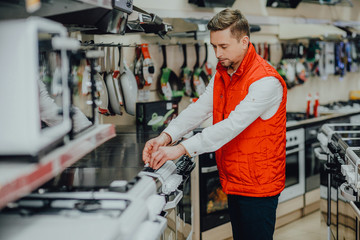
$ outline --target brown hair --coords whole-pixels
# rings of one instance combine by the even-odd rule
[[[207,26],[208,30],[213,31],[219,31],[224,30],[230,27],[230,30],[233,36],[239,40],[243,35],[247,35],[250,39],[250,28],[247,20],[243,14],[238,10],[225,9],[218,13],[208,22]]]

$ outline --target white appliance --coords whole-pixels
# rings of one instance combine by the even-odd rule
[[[166,227],[167,219],[159,215],[165,205],[165,197],[157,194],[155,182],[151,177],[143,176],[137,178],[137,182],[133,182],[132,188],[128,191],[121,192],[111,191],[60,192],[55,192],[35,193],[27,196],[14,203],[12,208],[3,209],[0,215],[0,239],[16,240],[27,239],[34,239],[45,240],[49,239],[58,240],[66,239],[71,240],[87,239],[88,240],[112,240],[116,239],[127,240],[159,240]],[[114,187],[120,184],[115,182]]]
[[[74,39],[67,38],[67,31],[65,27],[58,23],[38,17],[30,17],[26,19],[11,20],[0,22],[0,80],[1,84],[0,91],[0,105],[3,111],[0,121],[0,157],[29,156],[36,159],[53,145],[62,140],[71,129],[70,106],[70,97],[67,79],[69,70],[67,54],[67,50],[77,50],[81,44]],[[50,127],[42,128],[41,123],[40,109],[39,80],[43,80],[47,88],[49,95],[58,106],[57,113],[60,119],[54,122]],[[47,111],[54,111],[54,109],[47,109]]]
[[[287,131],[286,136],[286,172],[285,189],[281,193],[279,197],[279,203],[302,195],[305,193],[305,161],[304,140],[305,140],[303,128]]]
[[[326,222],[328,229],[328,239],[360,239],[359,230],[359,195],[360,177],[359,173],[360,155],[360,125],[347,123],[336,123],[332,124],[324,124],[318,134],[318,138],[321,148],[318,155],[323,155],[324,161],[321,177],[320,195],[322,203],[320,205],[321,214]]]

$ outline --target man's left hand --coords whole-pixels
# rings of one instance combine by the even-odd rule
[[[155,152],[151,154],[151,159],[149,163],[149,166],[154,169],[157,169],[161,167],[165,162],[169,160],[173,160],[177,159],[183,155],[187,153],[183,145],[179,144],[175,146],[169,146],[159,147],[158,151]]]

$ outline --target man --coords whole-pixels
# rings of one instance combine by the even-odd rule
[[[56,104],[54,99],[50,96],[45,84],[42,80],[38,80],[39,91],[40,119],[48,126],[52,126],[60,124],[63,120],[62,116],[59,113],[60,107]],[[88,127],[92,124],[87,118],[83,112],[77,107],[73,106],[74,115],[72,116],[73,122],[73,129],[75,133],[77,133],[84,129]]]
[[[287,89],[284,81],[274,68],[259,56],[250,42],[249,25],[247,21],[240,11],[225,9],[213,17],[207,26],[210,31],[210,40],[218,60],[217,70],[203,94],[196,103],[190,105],[157,137],[148,141],[145,145],[143,152],[143,161],[156,170],[166,161],[176,159],[185,154],[193,156],[207,152],[216,151],[216,158],[220,180],[223,190],[228,196],[228,204],[234,239],[272,239],[275,224],[278,196],[285,186],[286,130],[286,97]],[[212,116],[213,125],[175,146],[167,146],[196,127],[202,122]]]

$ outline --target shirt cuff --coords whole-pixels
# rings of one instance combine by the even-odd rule
[[[188,156],[191,157],[195,157],[193,156],[199,155],[199,151],[196,149],[199,149],[199,142],[196,138],[196,135],[188,139],[181,142],[186,151]]]
[[[164,132],[163,132],[159,135],[163,134],[165,137],[167,141],[166,145],[170,145],[172,142],[172,138],[168,133]]]
[[[172,129],[168,127],[168,129],[167,127],[164,131],[163,129],[163,133],[167,134],[171,139],[171,143],[169,144],[173,144],[172,143],[177,141],[180,137],[181,136],[178,136],[176,129],[173,129],[172,131]]]
[[[179,145],[182,145],[185,151],[185,155],[191,158],[191,156],[187,150],[181,142]]]

